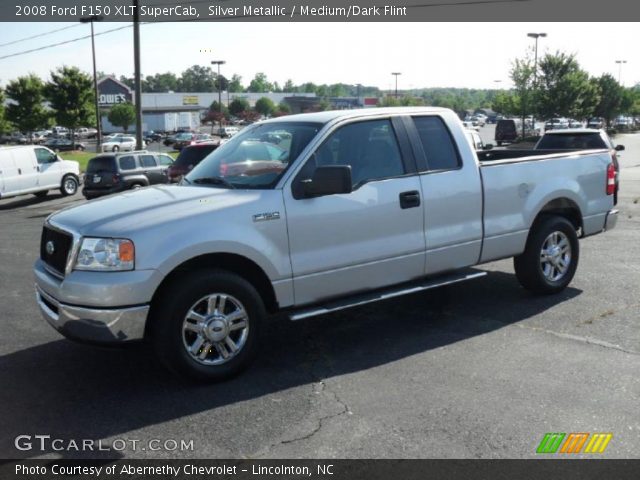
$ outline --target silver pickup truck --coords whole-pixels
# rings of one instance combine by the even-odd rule
[[[261,330],[269,314],[284,312],[294,321],[352,306],[475,278],[485,273],[468,267],[513,256],[517,279],[526,289],[545,294],[563,290],[577,271],[580,238],[614,228],[618,216],[613,203],[615,173],[610,152],[605,149],[542,155],[504,151],[475,152],[454,112],[436,108],[383,108],[293,115],[248,126],[196,166],[178,185],[153,186],[108,197],[54,213],[46,221],[42,233],[40,258],[35,265],[37,302],[46,320],[66,337],[86,342],[115,343],[146,339],[154,343],[161,361],[178,374],[214,381],[232,376],[247,366],[256,353]]]

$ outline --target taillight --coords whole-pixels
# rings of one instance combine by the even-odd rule
[[[613,195],[615,192],[615,174],[616,176],[615,168],[613,164],[614,163],[610,163],[607,168],[607,173],[606,194],[609,195]]]

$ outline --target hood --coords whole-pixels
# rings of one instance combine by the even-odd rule
[[[74,230],[84,236],[103,236],[112,237],[133,235],[137,231],[172,224],[196,216],[209,216],[218,211],[258,202],[261,196],[261,190],[233,190],[211,187],[182,186],[174,185],[162,185],[139,189],[90,201],[81,205],[69,207],[48,217],[54,224]]]

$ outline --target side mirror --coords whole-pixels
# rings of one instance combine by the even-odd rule
[[[615,148],[616,151],[623,151],[625,150],[625,146],[623,145],[616,145]]]
[[[494,145],[489,143],[490,144],[484,144],[483,149],[483,150],[487,151],[493,149],[494,147]]]
[[[302,180],[304,196],[308,198],[329,195],[351,193],[352,189],[351,166],[338,166],[333,165],[329,166],[318,166],[315,170],[311,179]]]

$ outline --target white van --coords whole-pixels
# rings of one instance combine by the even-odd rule
[[[48,190],[59,189],[64,196],[76,194],[80,182],[79,167],[79,162],[63,160],[45,146],[31,146],[16,146],[0,148],[0,198],[6,198],[26,194],[33,194],[39,197],[46,196]]]

